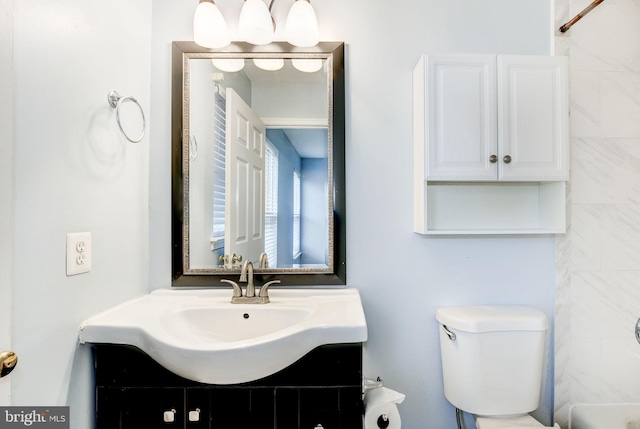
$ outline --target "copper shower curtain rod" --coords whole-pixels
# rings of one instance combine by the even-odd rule
[[[597,6],[605,0],[595,0],[587,7],[568,22],[563,25],[558,30],[563,33],[567,31],[577,22]]]

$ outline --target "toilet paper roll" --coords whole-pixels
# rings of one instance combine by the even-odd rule
[[[364,398],[365,411],[364,424],[365,429],[401,429],[401,420],[397,405],[405,399],[405,395],[384,387],[376,387],[378,388],[367,389]]]

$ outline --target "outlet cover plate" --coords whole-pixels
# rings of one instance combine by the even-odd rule
[[[70,276],[88,272],[91,270],[91,232],[84,232],[80,233],[67,233],[66,252],[66,275]]]

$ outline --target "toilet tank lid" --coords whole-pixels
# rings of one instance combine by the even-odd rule
[[[545,314],[536,308],[525,306],[462,306],[458,307],[442,307],[437,309],[436,316],[436,320],[441,324],[445,325],[450,328],[468,332],[517,331],[545,331],[548,327],[548,321]]]

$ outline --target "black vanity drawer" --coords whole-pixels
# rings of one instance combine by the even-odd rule
[[[360,343],[327,345],[318,347],[290,366],[274,374],[256,381],[239,384],[243,386],[262,386],[266,387],[285,386],[327,386],[362,385],[362,346]],[[180,387],[199,386],[207,385],[182,378],[164,368],[139,349],[133,346],[105,344],[93,345],[95,362],[96,386]]]

